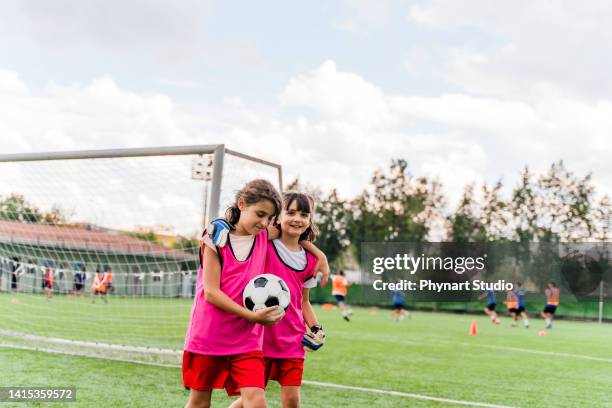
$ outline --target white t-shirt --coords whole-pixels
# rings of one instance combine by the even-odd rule
[[[294,269],[299,270],[303,270],[307,264],[307,260],[306,251],[301,246],[299,251],[293,251],[286,247],[283,242],[279,239],[272,240],[278,254],[284,263]],[[311,277],[303,283],[303,288],[312,288],[316,287],[316,277]]]
[[[234,255],[238,261],[242,261],[246,260],[251,250],[254,241],[255,235],[247,235],[243,236],[241,235],[229,234],[229,241],[233,250]],[[216,248],[210,237],[207,235],[203,238],[203,242],[210,248],[214,251],[217,252]]]

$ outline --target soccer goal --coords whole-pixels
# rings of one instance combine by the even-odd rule
[[[281,189],[282,170],[280,165],[227,149],[224,145],[207,145],[0,155],[0,341],[30,347],[60,349],[64,352],[93,353],[108,356],[122,355],[126,358],[176,358],[176,350],[181,349],[194,292],[198,264],[199,236],[206,221],[220,215],[233,201],[235,193],[250,179],[265,178]]]

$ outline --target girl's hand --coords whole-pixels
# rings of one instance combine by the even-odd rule
[[[284,316],[285,312],[281,307],[277,306],[272,306],[252,312],[251,318],[248,319],[249,321],[265,325],[273,325],[279,322]]]
[[[315,266],[315,271],[320,271],[322,274],[321,282],[320,283],[320,287],[325,287],[328,281],[328,280],[330,273],[328,262],[326,257],[322,257],[324,258],[318,258],[317,263]]]

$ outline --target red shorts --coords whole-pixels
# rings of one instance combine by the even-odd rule
[[[255,387],[265,389],[265,370],[263,354],[260,350],[242,354],[226,356],[216,356],[202,355],[185,351],[184,350],[182,368],[183,381],[185,388],[202,391],[225,388],[229,396],[240,396],[240,388],[247,387]]]
[[[265,358],[265,365],[266,385],[268,380],[277,380],[281,386],[301,386],[304,367],[304,358]]]

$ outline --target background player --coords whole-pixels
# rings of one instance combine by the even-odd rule
[[[516,294],[513,290],[508,290],[506,293],[506,306],[511,316],[512,320],[512,327],[516,327],[519,314],[518,307],[518,298]]]
[[[546,328],[551,330],[552,324],[553,316],[559,304],[559,289],[554,281],[550,281],[545,292],[546,296],[546,304],[541,314],[542,318],[544,318],[546,322]]]
[[[48,267],[45,271],[43,275],[43,285],[44,293],[46,297],[47,301],[51,299],[53,294],[53,288],[54,284],[53,273],[52,269]]]
[[[526,294],[521,282],[517,282],[516,285],[515,293],[518,299],[518,314],[522,317],[525,328],[529,328],[529,321],[528,316],[525,310],[526,306],[526,302],[525,300]]]
[[[391,316],[392,320],[399,321],[403,320],[410,312],[405,309],[405,293],[401,290],[392,290],[392,308],[393,308]]]
[[[86,278],[86,267],[82,264],[79,271],[75,272],[74,277],[74,293],[75,295],[80,294],[81,297],[85,296],[84,295],[84,286]]]
[[[107,266],[106,271],[104,278],[106,287],[106,294],[109,295],[113,293],[113,275],[112,268],[111,266]]]
[[[478,298],[482,300],[485,296],[487,300],[487,305],[483,311],[490,317],[492,323],[497,324],[502,323],[497,314],[496,309],[496,296],[494,290],[487,290]]]
[[[343,319],[350,322],[349,316],[352,312],[345,303],[345,298],[348,292],[348,286],[351,286],[353,282],[346,279],[345,275],[343,270],[340,270],[338,274],[331,276],[332,284],[332,294],[335,298],[342,314]]]
[[[101,295],[103,298],[105,303],[108,303],[108,300],[106,296],[106,288],[105,277],[103,273],[98,269],[96,269],[96,274],[93,281],[92,286],[92,303],[95,303],[96,296]]]

